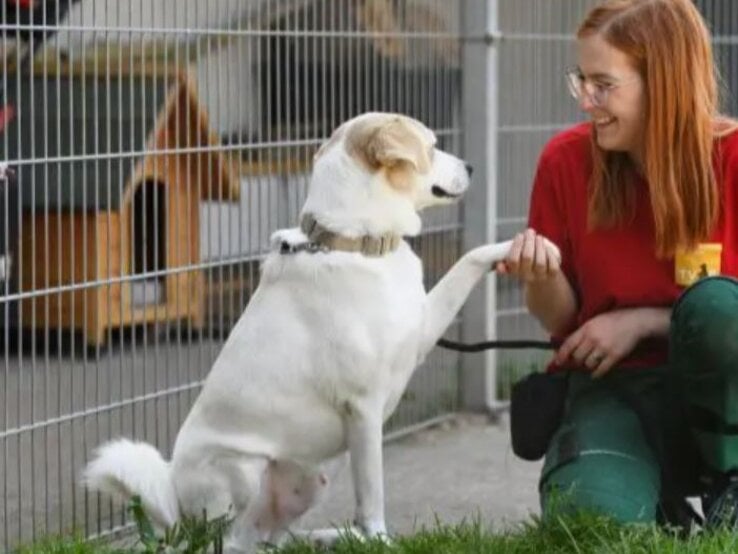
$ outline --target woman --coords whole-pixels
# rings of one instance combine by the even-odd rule
[[[528,230],[516,236],[509,257],[497,270],[517,276],[524,284],[527,308],[561,344],[550,367],[571,369],[565,418],[549,445],[540,485],[544,515],[551,512],[559,495],[564,505],[603,511],[623,521],[683,520],[686,495],[702,494],[709,523],[738,521],[738,280],[738,177],[738,123],[719,115],[717,86],[709,34],[700,15],[690,0],[607,0],[589,13],[577,31],[578,67],[565,75],[571,91],[590,121],[557,134],[545,147],[540,157],[531,199]],[[555,253],[546,248],[541,237],[547,237],[562,250],[560,268]]]

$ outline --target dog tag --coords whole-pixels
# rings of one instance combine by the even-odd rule
[[[719,275],[721,270],[721,259],[722,245],[719,243],[703,243],[698,245],[695,249],[688,251],[683,250],[677,251],[675,258],[675,281],[678,285],[687,287],[691,285],[701,278],[713,275]]]

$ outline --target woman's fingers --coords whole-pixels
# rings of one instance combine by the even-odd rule
[[[605,356],[593,370],[592,378],[600,378],[606,374],[614,365],[616,361],[616,358],[612,356]]]
[[[567,362],[574,351],[580,344],[582,339],[582,332],[580,328],[569,336],[558,349],[554,358],[554,362],[558,365],[562,365]]]
[[[505,273],[516,276],[521,280],[527,282],[546,279],[559,270],[560,263],[558,252],[555,246],[542,236],[537,234],[534,229],[527,229],[522,233],[518,233],[514,238],[506,259],[493,268],[499,273]]]
[[[535,243],[533,273],[536,279],[540,279],[545,278],[548,273],[548,255],[543,236],[536,235],[534,239]]]
[[[606,358],[606,355],[598,350],[597,348],[591,348],[589,352],[584,356],[582,361],[585,366],[592,370],[596,370],[603,362]]]
[[[588,367],[587,364],[591,356],[596,356],[595,348],[593,346],[588,340],[584,339],[580,341],[580,342],[573,351],[570,356],[578,365],[583,365]]]
[[[523,246],[524,236],[522,233],[518,233],[514,238],[512,244],[505,261],[506,266],[510,273],[517,274],[520,266],[520,259]]]
[[[547,264],[548,274],[551,275],[558,272],[560,269],[560,256],[558,250],[552,244],[548,243],[546,247]]]
[[[523,242],[520,259],[520,274],[523,279],[527,281],[531,280],[534,275],[533,271],[533,267],[535,252],[535,232],[531,229],[527,229],[524,234]]]

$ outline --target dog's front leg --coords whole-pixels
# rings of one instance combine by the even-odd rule
[[[380,407],[349,405],[347,402],[346,430],[355,495],[355,523],[367,537],[384,537],[387,533],[384,514],[383,470],[382,449],[382,412]]]
[[[491,270],[494,262],[503,260],[509,251],[512,241],[505,242],[478,247],[465,254],[446,274],[433,288],[426,297],[423,316],[423,328],[418,352],[419,356],[418,362],[422,361],[448,327],[475,285],[483,276]]]

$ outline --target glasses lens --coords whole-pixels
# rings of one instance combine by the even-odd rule
[[[579,72],[575,70],[570,70],[565,75],[567,84],[570,92],[574,99],[580,101],[586,96],[591,103],[595,106],[601,107],[605,104],[607,97],[608,90],[597,86],[592,83],[586,81]]]

